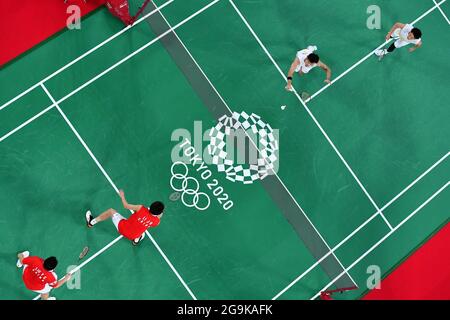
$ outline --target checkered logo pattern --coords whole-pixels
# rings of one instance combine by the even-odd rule
[[[250,184],[257,180],[262,180],[269,174],[273,173],[274,167],[274,163],[278,161],[276,153],[279,148],[278,142],[275,137],[274,132],[270,125],[264,122],[261,117],[253,113],[249,115],[245,112],[238,113],[234,111],[231,117],[225,115],[220,118],[216,126],[211,129],[209,134],[210,138],[210,143],[207,150],[212,157],[212,163],[216,165],[219,172],[225,172],[228,180],[241,182],[245,184]],[[258,153],[257,162],[253,164],[243,165],[235,163],[234,159],[230,159],[229,155],[226,150],[226,138],[230,136],[235,130],[244,130],[247,132],[251,131],[258,141],[252,141],[258,144]]]

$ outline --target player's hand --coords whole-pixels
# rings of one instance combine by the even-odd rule
[[[386,39],[387,42],[391,37],[391,35],[389,32],[386,36],[385,40]]]
[[[124,196],[124,191],[123,190],[119,190],[119,194],[122,199]]]
[[[325,83],[330,84],[331,82],[329,79],[325,79],[324,81]]]
[[[73,274],[70,273],[66,274],[65,279],[67,281],[69,281],[71,279],[72,275]]]

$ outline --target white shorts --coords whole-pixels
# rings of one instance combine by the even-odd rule
[[[118,231],[119,229],[119,224],[121,220],[125,220],[125,219],[122,215],[117,212],[115,212],[112,217],[112,221]]]
[[[43,289],[39,290],[30,290],[32,291],[39,294],[47,294],[54,288],[47,284],[45,284],[45,287]],[[25,270],[28,266],[25,265],[23,268],[23,272],[24,274]]]

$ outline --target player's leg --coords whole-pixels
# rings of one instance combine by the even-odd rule
[[[107,210],[99,215],[98,217],[94,218],[90,210],[87,211],[85,216],[87,225],[90,229],[92,227],[99,222],[101,222],[110,218],[113,217],[114,214],[117,213],[114,209],[111,208]]]
[[[56,298],[54,297],[50,297],[50,293],[41,293],[40,295],[40,299],[43,300],[56,300]]]
[[[33,291],[39,294],[41,300],[56,300],[56,298],[54,297],[50,297],[50,294],[53,288],[47,284],[46,284],[44,288],[41,290]]]
[[[111,218],[113,223],[117,230],[118,232],[119,230],[119,224],[122,220],[126,220],[122,215],[117,212],[114,212],[114,213]]]

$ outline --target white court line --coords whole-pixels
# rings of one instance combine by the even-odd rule
[[[95,258],[111,247],[113,245],[121,239],[124,237],[121,235],[119,236],[109,243],[104,247],[86,260],[75,268],[70,271],[70,274],[73,274],[82,268],[90,262]],[[39,295],[32,299],[34,300],[38,300],[40,296],[41,295]]]
[[[73,125],[67,117],[53,97],[47,89],[44,84],[41,84],[42,89],[43,89],[55,106],[67,124],[83,146],[95,163],[116,192],[119,195],[119,190],[108,174],[95,156],[85,142]],[[155,240],[147,232],[147,234],[155,245],[158,251],[160,252],[164,259],[175,274],[192,297],[195,301],[196,299],[192,292],[173,265],[168,259],[161,249],[157,244]]]
[[[180,275],[173,266],[158,244],[151,235],[147,229],[146,232],[147,235],[158,251],[163,257],[166,262],[170,267],[176,275],[177,277],[194,300],[197,300],[196,296],[194,294],[188,286]]]
[[[49,111],[53,108],[54,108],[54,105],[51,105],[26,121],[0,138],[0,142],[4,141],[7,138],[18,131],[26,126],[41,116]]]
[[[77,88],[62,98],[57,101],[56,104],[60,104],[69,98],[85,88],[100,78],[114,69],[134,56],[148,47],[152,45],[171,32],[173,32],[170,29],[151,41],[119,61],[99,74],[94,77]],[[53,104],[35,116],[25,122],[17,128],[0,138],[0,142],[2,141],[30,123],[50,110],[56,105]],[[215,0],[204,7],[179,23],[172,28],[175,30],[183,25],[213,5],[221,0]],[[44,83],[42,82],[37,85],[40,86]]]
[[[304,277],[316,267],[332,253],[338,249],[350,239],[363,228],[379,214],[376,211],[373,215],[335,246],[331,251],[326,254],[320,259],[314,263],[314,264],[295,279],[275,296],[271,300],[276,300]],[[448,152],[417,178],[405,188],[398,194],[385,204],[381,209],[384,210],[394,203],[397,200],[406,192],[416,184],[424,177],[432,171],[436,167],[444,161],[450,154],[450,152]]]
[[[372,57],[375,51],[380,49],[382,48],[393,40],[394,39],[388,39],[390,40],[386,41],[382,44],[373,50],[348,69],[337,77],[329,84],[323,87],[315,93],[309,98],[304,102],[308,103],[309,102],[320,94],[342,78],[358,66],[368,59]],[[418,18],[413,22],[411,24],[415,24],[421,20],[437,8],[439,8],[437,3],[436,6],[435,6],[427,11]],[[444,0],[439,3],[439,5],[440,5],[448,0]]]
[[[448,18],[445,14],[443,10],[440,8],[440,4],[439,4],[434,0],[433,1],[438,8],[439,12],[440,11],[444,18],[447,22],[449,25],[450,23],[450,22]]]
[[[374,250],[381,244],[390,236],[424,207],[449,186],[450,182],[448,182],[436,192],[429,198],[420,206],[404,219],[392,230],[388,233],[382,238],[374,245],[356,260],[349,266],[339,275],[313,297],[310,299],[312,300],[316,299],[320,294],[321,292],[325,291],[337,280],[343,275],[350,270],[363,259]]]
[[[40,81],[12,99],[1,106],[0,107],[0,111],[7,107],[30,92],[36,88],[40,86],[40,84],[45,82],[62,72],[71,66],[97,50],[127,31],[140,23],[150,16],[162,9],[166,6],[172,3],[175,0],[169,0],[158,8],[150,12],[141,18],[134,24],[132,26],[128,26],[107,39],[69,63],[59,69],[50,75]]]
[[[161,11],[160,14],[165,21],[176,37],[180,42],[203,75],[208,82],[221,100],[227,108],[231,115],[232,111],[229,106],[215,87],[203,70],[184,43],[179,37],[168,21],[162,13]],[[311,225],[320,238],[329,250],[332,250],[328,244],[315,226],[309,218],[308,216],[288,189],[277,173],[274,172],[274,174],[282,185],[283,187],[292,199],[308,221]],[[244,131],[254,147],[257,150],[261,153],[257,146],[245,130]],[[335,254],[333,252],[333,255],[338,262],[343,269],[344,267]],[[348,274],[349,278],[352,280],[355,285],[357,285],[353,278]],[[265,159],[266,164],[268,165],[267,159]]]
[[[356,181],[369,200],[376,209],[390,229],[394,229],[369,193],[354,172],[342,155],[318,121],[310,110],[305,103],[298,94],[294,88],[294,93],[297,98],[303,106],[322,133],[333,149]],[[228,0],[242,20],[266,54],[279,72],[285,81],[288,81],[285,75],[279,66],[265,46],[260,39],[243,15],[234,3],[233,0]]]
[[[441,158],[427,170],[423,173],[411,183],[403,190],[396,196],[387,203],[382,207],[382,210],[386,209],[388,207],[400,197],[413,186],[431,171],[437,166],[445,160],[450,154],[450,152],[449,152],[446,154]]]

